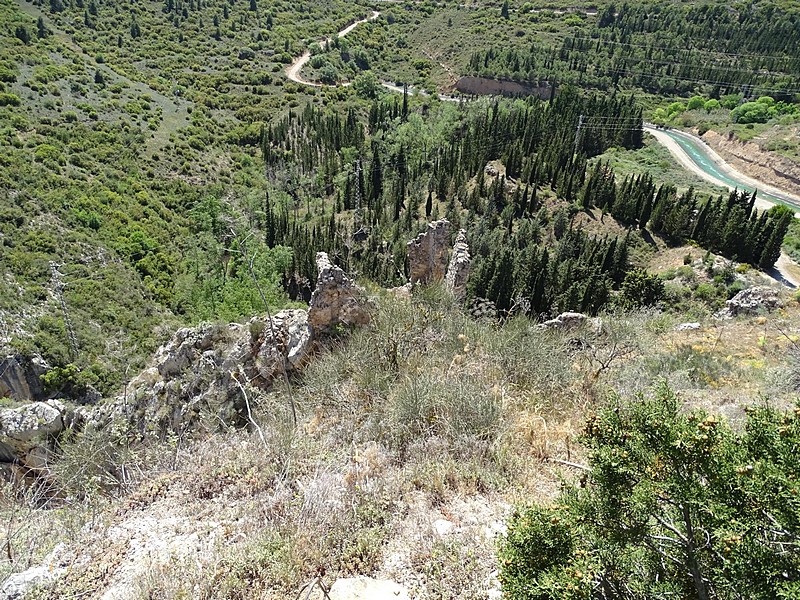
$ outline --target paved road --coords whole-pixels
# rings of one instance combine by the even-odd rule
[[[800,210],[800,197],[791,194],[743,174],[732,167],[699,137],[680,131],[659,129],[649,124],[645,124],[644,129],[654,136],[661,144],[665,145],[685,168],[711,183],[732,189],[736,188],[751,191],[758,190],[757,199],[757,207],[767,209],[777,204],[785,204],[796,211]]]
[[[680,131],[659,129],[646,123],[643,127],[660,143],[667,147],[683,167],[709,182],[731,189],[745,189],[749,191],[758,190],[756,206],[760,209],[768,209],[777,204],[783,204],[796,211],[800,210],[800,198],[742,174],[727,163],[699,137]],[[800,267],[783,252],[769,276],[791,287],[800,287]],[[800,217],[800,213],[796,212],[796,216]]]

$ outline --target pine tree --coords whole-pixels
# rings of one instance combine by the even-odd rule
[[[44,21],[42,16],[39,16],[37,20],[37,38],[42,39],[49,35],[49,31],[45,25]]]
[[[769,219],[774,223],[774,228],[765,245],[758,262],[758,267],[765,270],[772,269],[780,256],[783,240],[794,217],[793,211],[785,206],[779,205],[771,208],[768,212]]]

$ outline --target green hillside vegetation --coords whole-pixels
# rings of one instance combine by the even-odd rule
[[[182,71],[189,54],[176,51],[182,22],[196,42],[199,16],[178,18],[169,37],[160,30],[172,15],[133,8],[140,35],[123,30],[119,6],[42,6],[45,18],[36,7],[4,1],[0,7],[3,53],[0,128],[9,143],[2,146],[2,246],[0,262],[6,275],[0,282],[3,317],[15,351],[40,353],[53,367],[79,366],[81,388],[90,383],[105,394],[117,388],[127,372],[135,372],[179,319],[194,323],[204,319],[237,319],[254,312],[262,305],[250,276],[245,273],[230,231],[245,235],[246,217],[262,205],[264,173],[255,148],[239,146],[247,128],[233,115],[236,107],[216,107],[205,86],[220,94],[215,78]],[[292,252],[281,248],[267,249],[259,238],[247,239],[271,301],[281,306],[288,300],[278,285]],[[62,266],[67,316],[53,290],[50,260]],[[263,116],[291,101],[291,95],[277,95],[272,87],[266,97],[279,103],[265,103]],[[246,72],[248,63],[226,57],[224,71]],[[252,96],[237,93],[224,95],[239,100],[250,110],[258,107]],[[192,89],[166,85],[180,70]],[[73,28],[75,15],[86,12],[85,33]],[[149,67],[136,56],[154,58],[162,54],[165,60]],[[72,348],[67,336],[68,320],[75,330],[77,345]],[[197,58],[209,51],[203,43],[194,48]],[[240,21],[251,14],[245,7],[237,7]],[[218,47],[223,55],[231,51],[233,42]],[[289,18],[277,11],[272,20]],[[311,33],[294,20],[301,33]],[[342,23],[352,14],[341,12]],[[318,26],[335,26],[325,19]],[[249,124],[253,116],[239,115]]]
[[[784,133],[800,119],[800,13],[792,2],[611,4],[577,8],[570,2],[310,2],[251,0],[0,0],[0,351],[46,359],[48,391],[73,403],[102,403],[119,394],[178,327],[246,322],[252,315],[303,304],[317,279],[316,253],[322,251],[368,290],[372,324],[324,337],[305,370],[265,391],[243,386],[219,392],[246,395],[249,428],[229,431],[216,413],[201,416],[218,431],[134,431],[122,423],[63,434],[37,486],[0,486],[6,541],[0,576],[40,563],[59,540],[82,545],[92,560],[76,563],[34,597],[65,598],[104,590],[128,552],[107,536],[111,526],[181,513],[221,526],[208,563],[182,558],[156,566],[128,589],[144,598],[292,598],[312,579],[391,573],[402,560],[419,598],[485,598],[498,572],[509,599],[795,597],[799,576],[796,474],[799,302],[781,291],[781,308],[721,322],[711,316],[775,265],[783,246],[800,257],[800,225],[786,206],[758,212],[753,194],[721,190],[689,176],[643,133],[643,121],[732,132],[744,140],[775,127]],[[466,235],[473,258],[465,303],[435,285],[392,291],[408,281],[407,242],[444,216]],[[440,98],[463,74],[538,83],[554,92],[545,98]],[[536,326],[566,310],[587,314],[585,325],[569,331]],[[468,529],[505,521],[516,504],[499,558],[494,538]],[[285,69],[308,48],[312,55],[301,75],[320,87],[291,82]],[[429,532],[436,519],[457,522],[457,538]],[[338,39],[335,32],[375,11],[382,13]],[[796,141],[787,133],[777,151],[796,158]]]

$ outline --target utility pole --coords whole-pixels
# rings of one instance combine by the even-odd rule
[[[359,156],[354,163],[354,170],[355,182],[354,186],[355,190],[355,200],[354,223],[354,229],[360,228],[363,220],[362,215],[361,176],[362,172],[361,167],[361,161]]]
[[[49,261],[55,291],[59,299],[63,313],[65,325],[67,332],[71,350],[71,356],[73,360],[77,359],[78,351],[77,339],[69,315],[63,292],[65,285],[61,279],[62,275],[58,269],[59,265],[53,261]]]
[[[579,119],[576,131],[575,139],[574,144],[574,154],[577,155],[578,151],[578,147],[579,139],[584,120],[584,114],[579,115]]]
[[[356,211],[360,211],[362,202],[361,193],[361,162],[360,158],[357,158],[354,166],[355,172],[355,180],[356,202]]]

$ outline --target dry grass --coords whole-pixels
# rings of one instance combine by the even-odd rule
[[[126,588],[145,598],[291,598],[318,575],[329,584],[339,576],[365,575],[394,578],[420,598],[484,598],[496,585],[491,576],[496,567],[495,540],[513,503],[554,498],[563,479],[577,474],[557,461],[582,462],[584,455],[578,439],[584,420],[614,388],[626,396],[646,389],[661,375],[667,375],[686,399],[726,406],[752,400],[765,380],[764,372],[786,367],[779,357],[788,343],[779,340],[778,329],[798,320],[795,305],[767,322],[767,343],[751,348],[762,321],[743,319],[693,332],[674,332],[675,318],[654,311],[605,316],[602,331],[544,332],[523,318],[502,324],[473,321],[456,310],[442,291],[432,288],[406,302],[389,295],[376,297],[375,322],[321,353],[292,385],[301,423],[293,430],[284,391],[250,394],[262,434],[233,431],[156,447],[139,483],[116,499],[103,496],[105,516],[75,535],[80,542],[60,558],[68,573],[39,596],[60,599],[90,589]],[[35,563],[55,540],[43,541],[28,554]],[[745,352],[756,353],[764,365],[743,367]],[[36,513],[45,525],[50,513]],[[86,456],[76,448],[66,456]]]

